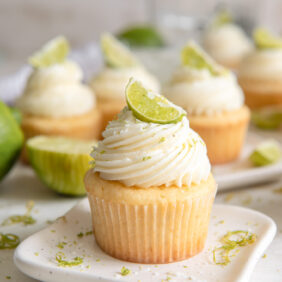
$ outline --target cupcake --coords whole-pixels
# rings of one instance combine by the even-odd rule
[[[208,230],[209,218],[216,191],[216,183],[211,173],[211,169],[204,142],[189,126],[189,122],[181,108],[177,107],[161,96],[145,88],[140,82],[131,80],[126,90],[128,106],[123,109],[116,120],[110,122],[103,133],[103,139],[93,151],[92,156],[95,160],[95,167],[88,171],[85,178],[85,184],[91,208],[93,228],[97,244],[108,254],[119,259],[139,263],[168,263],[186,259],[199,253],[204,247]]]
[[[105,63],[105,66],[98,75],[91,80],[90,85],[97,95],[98,107],[102,113],[102,124],[104,129],[109,121],[113,119],[121,110],[125,105],[124,93],[126,85],[131,77],[139,78],[148,88],[158,91],[160,87],[156,78],[146,71],[135,56],[120,42],[110,34],[104,34],[101,39],[101,47]]]
[[[244,56],[253,49],[252,43],[245,33],[243,29],[239,26],[232,22],[232,18],[228,13],[224,12],[219,14],[212,24],[208,27],[204,33],[203,40],[203,45],[207,52],[219,63],[228,68],[234,69],[238,69],[238,68],[243,57]]]
[[[64,38],[58,37],[46,45],[40,52],[36,54],[30,59],[30,64],[34,67],[30,75],[26,84],[23,95],[17,100],[16,105],[23,113],[22,126],[26,139],[38,135],[49,135],[71,137],[79,139],[93,139],[98,137],[100,133],[100,114],[96,108],[96,99],[91,89],[81,83],[82,77],[82,72],[79,66],[74,62],[66,58],[68,51],[68,43]]]
[[[191,128],[195,130],[203,139],[207,145],[208,155],[212,164],[219,164],[229,162],[237,158],[241,150],[250,117],[249,109],[244,104],[244,98],[242,90],[237,83],[234,75],[229,71],[218,65],[195,44],[191,42],[184,47],[182,51],[182,65],[176,70],[171,79],[164,92],[169,99],[176,104],[184,108],[188,113]]]
[[[282,105],[282,37],[276,37],[268,32],[267,30],[261,29],[257,29],[254,33],[254,40],[256,47],[256,49],[244,58],[238,72],[238,80],[245,94],[246,104],[252,109],[262,108],[263,106]]]

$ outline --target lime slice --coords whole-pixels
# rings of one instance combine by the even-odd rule
[[[280,37],[278,37],[272,34],[267,30],[262,28],[259,28],[255,30],[253,34],[253,38],[257,48],[260,49],[277,49],[282,48],[282,38]]]
[[[23,139],[23,134],[16,120],[13,116],[10,110],[4,103],[0,101],[0,182],[12,167],[16,161],[21,151],[22,146],[24,138]]]
[[[110,34],[103,34],[101,38],[101,46],[104,57],[105,62],[109,67],[116,68],[121,68],[132,67],[136,66],[140,64],[135,56],[131,53],[129,49],[120,42],[114,37]]]
[[[279,143],[273,140],[267,140],[260,144],[253,152],[250,156],[250,159],[252,163],[256,166],[263,166],[272,164],[278,162],[281,158],[281,154],[282,152]]]
[[[173,104],[164,97],[149,90],[144,87],[141,82],[130,79],[130,80],[126,88],[126,99],[128,106],[133,113],[135,117],[142,121],[163,124],[176,123],[182,120],[182,117],[186,115],[186,112],[181,108]]]
[[[233,22],[233,20],[232,16],[230,12],[226,10],[223,10],[219,12],[216,16],[213,23],[213,26],[219,27]]]
[[[269,130],[271,130],[279,128],[282,124],[282,107],[279,107],[276,106],[272,107],[267,107],[260,110],[252,111],[252,115],[251,119],[254,124],[259,128]]]
[[[181,56],[182,66],[186,66],[200,70],[203,69],[207,69],[213,76],[221,75],[227,72],[224,68],[215,63],[199,46],[192,42],[190,42],[182,49]]]
[[[117,37],[122,41],[132,47],[160,47],[164,46],[164,40],[155,28],[151,26],[137,26],[126,29],[119,33]]]
[[[59,36],[50,41],[46,44],[44,45],[42,49],[37,52],[31,57],[28,60],[31,65],[36,68],[42,68],[51,66],[51,65],[64,62],[69,52],[70,47],[68,42],[65,37],[61,36]]]
[[[58,193],[62,194],[78,196],[86,194],[84,186],[83,179],[86,172],[90,167],[90,162],[92,158],[89,155],[93,147],[96,143],[96,141],[86,141],[76,140],[60,137],[37,136],[28,140],[27,144],[27,148],[29,160],[32,166],[43,183],[44,183],[50,188]]]
[[[10,110],[14,118],[15,118],[19,125],[21,124],[22,120],[22,114],[17,108],[11,107],[10,106]]]

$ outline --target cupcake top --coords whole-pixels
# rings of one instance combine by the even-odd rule
[[[232,18],[226,14],[227,15],[221,14],[216,19],[212,25],[208,28],[204,34],[203,41],[204,46],[207,51],[214,59],[220,63],[229,65],[228,64],[230,61],[230,66],[238,64],[242,57],[247,53],[252,50],[253,46],[251,40],[247,36],[241,27],[232,22]]]
[[[275,90],[275,86],[280,86],[276,91],[281,92],[282,72],[282,39],[274,35],[270,34],[267,30],[263,29],[256,29],[253,35],[256,49],[247,56],[243,60],[238,73],[239,78],[252,80],[256,80],[265,82],[270,81],[269,88],[266,82],[262,87],[261,83],[256,86],[253,82],[251,86],[256,92],[265,91],[263,92],[271,91]],[[279,84],[272,82],[279,82]]]
[[[216,64],[199,46],[192,42],[190,42],[182,49],[182,64],[174,73],[170,82],[165,90],[165,95],[176,104],[184,108],[189,114],[198,115],[212,115],[226,111],[230,111],[238,109],[243,106],[244,100],[243,92],[237,83],[235,76],[231,72]]]
[[[128,106],[119,114],[117,119],[109,123],[103,134],[104,139],[98,143],[98,145],[91,154],[95,161],[94,171],[99,172],[102,179],[119,181],[128,186],[138,186],[143,188],[147,188],[153,186],[168,186],[175,185],[179,187],[185,186],[189,186],[193,183],[199,183],[203,180],[207,179],[210,173],[211,169],[207,154],[206,146],[200,137],[189,127],[189,123],[182,109],[174,105],[163,97],[143,87],[141,83],[137,81],[131,80],[126,89]],[[128,96],[134,91],[132,97]],[[162,119],[158,118],[162,115]]]
[[[16,103],[17,107],[27,114],[50,117],[56,118],[65,117],[69,117],[84,114],[90,111],[95,105],[95,97],[90,89],[81,83],[82,77],[82,72],[80,68],[75,62],[66,59],[67,52],[60,52],[57,50],[62,49],[62,40],[66,40],[63,38],[57,38],[50,42],[38,53],[30,59],[30,62],[34,68],[28,80],[23,94]]]
[[[93,78],[90,84],[100,100],[124,100],[124,90],[130,78],[133,77],[140,79],[148,88],[158,91],[160,87],[156,78],[145,70],[145,69],[134,55],[120,42],[110,34],[104,34],[101,39],[101,48],[103,53],[105,64],[104,68],[97,76]]]

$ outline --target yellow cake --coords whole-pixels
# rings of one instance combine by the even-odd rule
[[[187,60],[187,64],[183,61],[181,66],[177,68],[173,75],[171,80],[164,90],[165,95],[172,101],[186,110],[190,123],[191,128],[195,130],[203,139],[207,145],[208,155],[212,164],[220,164],[229,162],[235,159],[239,156],[244,140],[250,116],[249,110],[244,104],[244,95],[236,80],[235,76],[229,71],[218,65],[201,50],[200,47],[193,43],[189,43],[183,48],[182,55],[188,50],[189,52]],[[197,66],[189,65],[189,59],[198,54],[197,60],[202,60],[200,65]]]
[[[95,167],[86,173],[85,184],[91,209],[93,229],[97,244],[108,254],[122,260],[140,263],[168,263],[186,259],[199,253],[204,247],[207,235],[210,214],[217,187],[213,177],[204,142],[190,127],[186,116],[181,115],[179,120],[168,123],[163,123],[144,121],[135,111],[125,107],[116,120],[111,121],[103,133],[104,140],[99,141],[98,145],[91,154],[95,161]],[[148,99],[153,99],[158,95],[151,92]]]

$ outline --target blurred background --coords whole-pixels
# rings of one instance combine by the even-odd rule
[[[220,6],[225,6],[232,12],[236,19],[249,32],[257,24],[269,27],[274,31],[280,31],[282,23],[282,1],[278,0],[227,0],[223,1],[213,0],[190,1],[184,0],[106,0],[102,1],[96,0],[50,0],[46,1],[32,0],[0,0],[0,76],[11,74],[25,63],[28,56],[50,39],[59,34],[65,35],[70,41],[74,49],[82,47],[89,43],[97,40],[102,31],[117,32],[128,26],[143,23],[149,23],[155,25],[164,37],[168,44],[177,44],[189,37],[191,33],[201,29]]]

